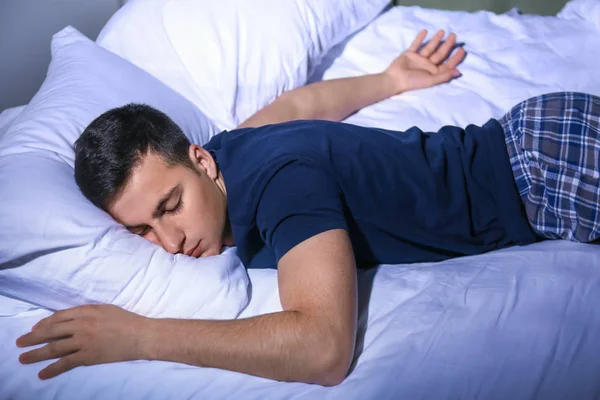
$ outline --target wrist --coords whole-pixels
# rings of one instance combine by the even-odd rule
[[[395,71],[390,71],[390,68],[378,74],[381,75],[382,85],[384,85],[388,97],[400,94],[406,91],[404,80],[400,75],[402,74]]]
[[[139,322],[136,330],[138,339],[134,350],[137,352],[137,359],[154,360],[160,359],[158,352],[159,346],[156,344],[160,342],[159,337],[159,328],[158,319],[146,317],[143,317]]]

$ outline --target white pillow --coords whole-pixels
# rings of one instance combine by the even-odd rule
[[[233,249],[220,256],[203,259],[195,259],[182,255],[174,256],[140,237],[131,234],[83,197],[73,178],[73,143],[91,120],[110,108],[132,102],[141,102],[152,105],[166,113],[178,123],[192,141],[203,143],[215,130],[193,104],[142,70],[100,47],[75,30],[69,27],[55,35],[52,42],[52,59],[46,80],[30,103],[9,128],[0,146],[0,289],[1,295],[51,309],[58,309],[91,303],[112,303],[143,315],[185,318],[235,318],[248,302],[248,278]],[[0,303],[0,314],[11,314],[10,303]]]
[[[12,108],[6,109],[0,112],[0,141],[1,141],[9,126],[25,107],[26,106],[20,106]]]
[[[600,29],[600,1],[596,0],[570,0],[557,15],[560,18],[570,20],[583,20],[588,21],[594,25],[598,29]]]
[[[304,85],[312,69],[328,50],[375,18],[388,4],[390,0],[253,0],[131,0],[115,15],[99,35],[98,43],[133,62],[183,94],[193,102],[221,128],[232,129],[285,91]]]
[[[163,25],[163,8],[168,0],[130,0],[113,15],[101,31],[96,41],[100,45],[143,69],[197,105],[204,106],[200,108],[205,114],[207,105],[201,103],[202,99],[197,94],[194,81],[185,69],[173,47]],[[216,119],[215,115],[208,115],[212,121]]]

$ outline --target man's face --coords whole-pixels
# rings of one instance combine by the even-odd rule
[[[210,256],[219,254],[223,245],[223,234],[226,222],[226,195],[224,183],[216,165],[209,153],[198,145],[191,145],[189,153],[194,169],[184,165],[169,166],[158,154],[150,153],[142,157],[140,164],[133,170],[132,175],[122,192],[112,201],[107,210],[115,220],[124,225],[132,232],[140,235],[171,253],[183,253],[193,257]]]

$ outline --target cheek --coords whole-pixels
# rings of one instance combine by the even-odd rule
[[[222,198],[219,194],[208,190],[197,190],[190,193],[189,206],[186,211],[182,215],[182,221],[190,230],[207,234],[219,233],[223,229],[225,213]]]
[[[147,234],[142,237],[144,238],[155,244],[160,246],[160,243],[157,238],[154,234],[154,233],[151,232]]]
[[[206,196],[205,201],[201,204],[202,210],[202,221],[207,225],[206,229],[211,231],[220,230],[222,229],[223,221],[223,207],[220,200],[219,196],[211,193],[213,196]]]

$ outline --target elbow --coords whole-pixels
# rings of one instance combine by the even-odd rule
[[[281,103],[285,103],[286,112],[289,114],[285,120],[304,120],[319,119],[317,113],[317,108],[314,106],[317,100],[310,92],[304,91],[300,92],[294,91],[292,92],[284,92],[278,99]]]
[[[300,376],[292,380],[324,386],[336,386],[342,383],[348,375],[354,356],[356,341],[356,326],[350,323],[346,323],[319,318],[307,318],[298,335],[295,350],[293,354],[297,368],[293,368],[295,372],[300,372]],[[305,316],[299,312],[298,316]]]
[[[343,382],[349,371],[353,356],[354,346],[341,346],[339,343],[324,349],[321,345],[319,351],[315,352],[315,367],[313,383],[323,386],[336,386]]]
[[[331,387],[336,386],[342,383],[346,376],[347,371],[341,372],[341,369],[337,368],[338,369],[331,369],[322,373],[322,375],[313,383],[326,387]]]

